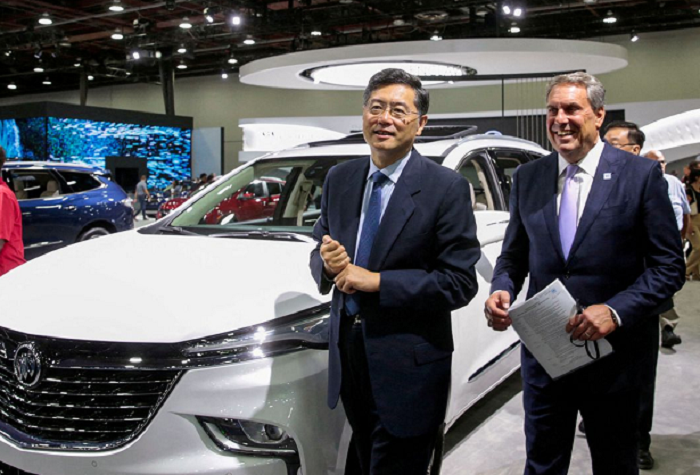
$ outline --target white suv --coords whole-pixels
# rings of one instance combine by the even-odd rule
[[[342,410],[331,411],[326,407],[328,296],[319,295],[308,268],[312,227],[318,216],[322,184],[329,169],[337,163],[368,155],[369,149],[359,135],[334,142],[314,143],[263,157],[238,168],[207,187],[167,217],[147,227],[67,247],[15,269],[0,279],[0,472],[48,475],[118,474],[305,475],[343,474],[351,433]],[[466,409],[518,367],[517,336],[511,331],[496,333],[486,327],[482,311],[508,219],[507,203],[511,174],[518,165],[547,153],[536,144],[503,135],[457,135],[446,137],[422,137],[415,147],[420,153],[463,175],[472,185],[482,257],[477,266],[480,290],[470,305],[453,313],[454,354],[451,392],[446,422],[448,428]],[[261,182],[280,183],[281,190],[267,199],[260,198],[248,185]],[[233,211],[247,205],[256,211],[244,218]]]

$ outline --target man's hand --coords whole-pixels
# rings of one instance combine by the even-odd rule
[[[380,274],[352,264],[348,264],[342,272],[336,276],[335,281],[336,287],[342,292],[349,294],[355,293],[356,291],[373,292],[378,292],[380,288]]]
[[[324,268],[326,273],[329,278],[333,278],[343,271],[349,263],[350,260],[344,247],[338,241],[334,240],[328,235],[323,235],[322,242],[320,249],[320,255],[324,263]]]
[[[492,327],[496,331],[505,331],[513,323],[508,314],[508,310],[510,306],[510,294],[505,291],[496,291],[487,300],[485,304],[485,314],[488,326]]]
[[[588,307],[580,314],[571,317],[566,327],[567,334],[573,332],[572,336],[574,339],[596,341],[612,333],[617,327],[612,317],[612,311],[608,306],[601,304]]]

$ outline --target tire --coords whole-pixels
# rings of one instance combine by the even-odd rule
[[[77,242],[80,242],[105,236],[111,234],[108,230],[102,227],[93,227],[81,233],[77,238]]]

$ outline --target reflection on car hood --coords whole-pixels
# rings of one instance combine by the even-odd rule
[[[133,230],[69,246],[23,265],[0,278],[0,326],[32,334],[73,339],[134,342],[175,342],[203,337],[257,324],[329,301],[329,297],[318,294],[307,264],[313,243],[239,239],[223,239],[189,236],[143,235]]]

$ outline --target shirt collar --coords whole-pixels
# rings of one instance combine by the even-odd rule
[[[366,180],[369,180],[374,173],[379,170],[389,178],[393,184],[396,184],[406,165],[412,153],[410,149],[406,156],[390,165],[380,170],[374,163],[370,157],[370,165],[368,173]]]
[[[593,147],[586,156],[576,163],[583,172],[591,176],[594,176],[602,155],[604,147],[604,143],[602,140],[598,139],[597,143]],[[559,153],[558,157],[559,175],[562,175],[566,170],[569,164]]]

